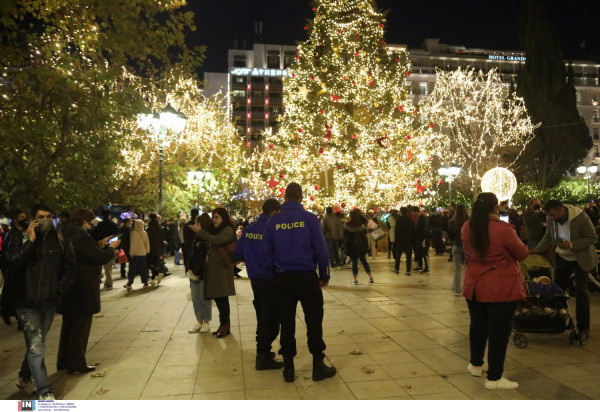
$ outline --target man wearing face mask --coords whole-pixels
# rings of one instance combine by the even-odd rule
[[[578,207],[562,203],[557,200],[551,200],[546,204],[547,220],[547,228],[544,236],[532,252],[542,254],[546,251],[547,247],[551,244],[555,247],[553,261],[555,272],[555,282],[564,290],[568,290],[570,277],[574,273],[575,279],[576,313],[577,328],[580,334],[584,334],[587,338],[589,334],[590,320],[590,306],[588,290],[588,273],[598,266],[599,259],[594,246],[597,240],[597,236],[592,223],[588,216]]]
[[[9,274],[11,269],[3,260],[1,268],[5,279],[5,283],[2,289],[1,304],[1,317],[8,326],[12,324],[10,317],[17,317],[15,307],[15,303],[14,299],[16,286],[14,281],[14,277]],[[26,231],[28,224],[25,213],[22,210],[18,209],[12,212],[11,228],[5,238],[3,244],[4,254],[5,256],[11,244],[22,245],[27,239]],[[22,329],[21,324],[18,329]]]
[[[60,239],[54,227],[50,208],[42,205],[35,205],[32,210],[33,221],[27,226],[27,240],[20,242],[11,242],[4,258],[4,262],[10,269],[9,273],[16,285],[16,310],[19,321],[23,324],[27,351],[19,373],[19,387],[23,393],[30,395],[36,390],[40,400],[53,400],[54,396],[48,378],[44,359],[46,336],[53,320],[56,306],[74,279],[75,256],[72,247]]]

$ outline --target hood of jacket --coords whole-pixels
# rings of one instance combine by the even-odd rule
[[[563,204],[564,207],[567,208],[568,212],[568,220],[569,222],[582,213],[583,213],[583,209],[580,208],[576,206],[568,204]]]
[[[134,222],[133,230],[135,231],[142,232],[144,231],[144,222],[140,219],[136,219]]]

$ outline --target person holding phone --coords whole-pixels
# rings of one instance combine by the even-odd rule
[[[91,235],[97,242],[103,242],[105,249],[107,248],[107,243],[102,240],[106,238],[111,238],[118,235],[118,227],[115,223],[111,221],[111,211],[105,208],[101,213],[103,220],[99,222],[95,228],[93,228]],[[105,277],[104,287],[107,291],[113,289],[112,269],[115,262],[114,259],[103,264]]]
[[[89,372],[95,370],[95,366],[88,365],[85,356],[92,323],[93,315],[100,312],[101,308],[100,291],[98,285],[98,279],[101,273],[102,266],[113,260],[120,241],[117,237],[100,239],[100,245],[87,232],[92,226],[91,222],[95,217],[91,210],[83,208],[74,209],[71,219],[72,223],[65,232],[65,236],[73,246],[73,250],[77,262],[75,279],[71,287],[64,297],[57,310],[63,317],[57,360],[57,371],[66,368],[69,374]]]

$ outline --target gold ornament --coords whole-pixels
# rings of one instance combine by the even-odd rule
[[[364,125],[368,124],[371,119],[371,115],[370,114],[367,110],[363,108],[359,108],[359,109],[354,110],[353,115],[354,118],[359,124],[364,126]]]

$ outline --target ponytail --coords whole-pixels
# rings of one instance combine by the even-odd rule
[[[470,242],[476,256],[482,258],[486,256],[489,250],[489,243],[490,245],[488,226],[489,214],[493,213],[498,205],[498,199],[493,193],[485,192],[479,194],[476,201],[473,204],[471,217],[469,222],[470,226]]]

